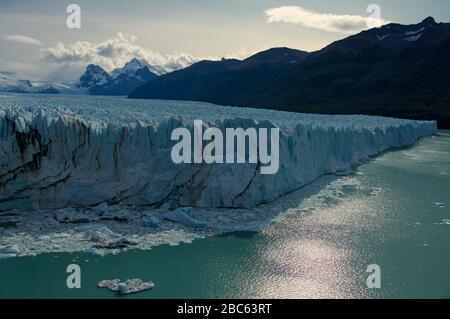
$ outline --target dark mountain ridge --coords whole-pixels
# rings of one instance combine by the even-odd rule
[[[133,98],[174,99],[204,101],[216,103],[231,104],[235,103],[234,97],[245,96],[247,92],[263,86],[269,83],[275,78],[304,60],[310,53],[286,48],[274,48],[254,55],[242,61],[234,59],[223,59],[219,61],[200,61],[187,68],[164,75],[140,87],[129,96]]]
[[[450,128],[450,24],[437,22],[430,17],[415,25],[390,24],[377,28],[368,30],[333,43],[317,52],[309,53],[285,48],[268,50],[255,55],[243,61],[229,60],[214,62],[204,61],[183,70],[162,76],[143,85],[131,94],[130,98],[145,98],[195,100],[227,105],[261,107],[296,112],[338,114],[359,114],[380,115],[425,120],[437,120],[440,128]]]

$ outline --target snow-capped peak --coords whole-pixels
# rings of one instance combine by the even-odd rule
[[[104,69],[97,65],[89,64],[86,70],[86,71],[81,77],[78,84],[77,83],[77,87],[82,88],[89,88],[95,85],[102,85],[106,83],[110,80],[110,76]]]
[[[397,51],[400,51],[407,47],[415,45],[414,43],[423,38],[425,34],[439,25],[431,16],[418,23],[409,25],[403,25],[395,23],[389,24],[381,27],[372,29],[362,33],[364,37],[367,37],[372,40],[376,40],[380,45],[388,47]]]
[[[123,69],[126,70],[135,70],[140,69],[146,66],[149,66],[149,63],[146,61],[142,59],[140,60],[136,58],[133,58],[133,59],[126,63]]]
[[[114,69],[111,73],[112,78],[116,78],[122,74],[126,74],[131,75],[135,74],[137,71],[142,69],[146,67],[150,70],[152,71],[153,69],[151,65],[146,61],[142,59],[133,58],[128,62],[123,66],[125,67]]]

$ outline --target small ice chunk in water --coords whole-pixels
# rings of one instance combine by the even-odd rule
[[[113,280],[104,280],[99,282],[97,286],[99,287],[97,288],[106,288],[112,291],[118,291],[118,286],[120,282],[120,280],[119,279],[115,279]]]
[[[150,282],[144,282],[140,279],[130,279],[125,282],[118,285],[119,293],[123,295],[141,292],[144,291],[149,290],[155,287],[154,283]]]
[[[118,278],[113,280],[104,280],[99,282],[98,285],[99,288],[106,288],[114,292],[118,292],[123,295],[141,292],[147,290],[154,288],[155,284],[152,282],[144,282],[140,279],[129,279],[122,283]]]
[[[88,252],[91,256],[96,257],[102,257],[106,254],[104,252],[98,249],[94,248],[93,248],[88,251]]]

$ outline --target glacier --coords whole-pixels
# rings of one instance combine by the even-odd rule
[[[102,204],[115,205],[188,207],[207,208],[249,208],[269,202],[309,184],[324,175],[348,171],[352,167],[386,150],[413,145],[421,137],[437,134],[436,122],[417,121],[359,115],[347,116],[298,114],[268,110],[219,106],[205,103],[166,101],[127,100],[122,98],[92,97],[63,97],[6,95],[0,97],[0,211],[15,209],[29,211],[47,209],[95,207]],[[260,175],[258,164],[173,164],[170,155],[172,146],[171,133],[174,128],[185,127],[192,130],[194,119],[201,119],[206,127],[229,128],[280,128],[280,169],[276,175]]]

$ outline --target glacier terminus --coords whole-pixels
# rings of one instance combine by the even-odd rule
[[[383,151],[413,145],[419,138],[437,133],[436,123],[369,116],[349,116],[311,115],[218,106],[207,103],[127,100],[121,98],[65,97],[31,97],[1,96],[0,101],[0,210],[17,209],[31,210],[97,206],[103,203],[148,206],[161,206],[167,203],[177,207],[228,208],[248,208],[269,202],[310,183],[323,175],[344,171]],[[259,163],[233,164],[175,164],[171,159],[171,149],[177,143],[171,140],[173,129],[184,128],[193,132],[194,119],[202,119],[205,127],[215,127],[225,132],[227,128],[280,128],[279,171],[272,175],[261,174]]]

